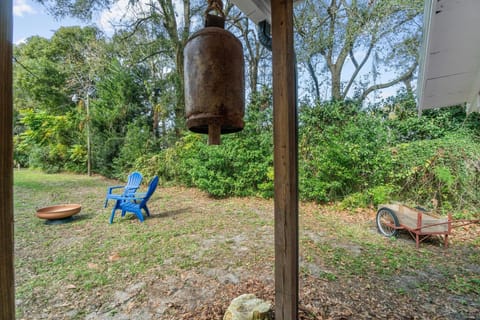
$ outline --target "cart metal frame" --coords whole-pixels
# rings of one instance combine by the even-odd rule
[[[384,204],[379,206],[376,217],[377,230],[386,237],[394,237],[398,235],[399,230],[407,230],[411,236],[415,239],[416,244],[416,248],[419,248],[421,242],[432,236],[437,235],[444,238],[444,247],[448,247],[448,238],[452,231],[452,227],[458,227],[467,225],[473,223],[478,223],[480,220],[452,220],[451,213],[446,217],[438,217],[421,208],[411,208],[402,204]]]

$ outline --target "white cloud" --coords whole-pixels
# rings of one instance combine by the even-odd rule
[[[132,0],[119,0],[108,10],[101,12],[97,21],[97,25],[107,34],[112,35],[116,28],[123,26],[122,24],[130,23],[146,16],[149,15],[153,7],[155,7],[156,2],[151,0],[141,0],[132,5]],[[179,0],[174,0],[174,5],[178,22],[182,24],[181,20],[183,17],[183,3]],[[157,7],[155,10],[159,10]]]
[[[20,44],[25,43],[27,42],[27,38],[20,38],[22,39],[17,39],[19,40],[15,41],[15,45],[19,45]]]
[[[30,5],[26,3],[26,0],[15,0],[13,6],[13,12],[15,16],[23,17],[25,13],[26,14],[35,14],[36,12],[34,8]]]
[[[115,25],[117,25],[122,21],[126,14],[128,6],[128,0],[120,0],[114,4],[112,8],[108,10],[105,10],[101,13],[97,23],[100,28],[106,33],[111,35],[115,30]]]
[[[113,34],[116,28],[129,23],[145,16],[148,12],[150,8],[148,4],[152,1],[148,0],[139,1],[132,5],[130,0],[118,0],[109,10],[105,10],[101,13],[97,23],[104,32],[108,34]]]

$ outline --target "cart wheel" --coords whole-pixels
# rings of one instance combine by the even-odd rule
[[[376,220],[377,228],[380,233],[387,237],[397,236],[399,230],[393,227],[399,227],[399,222],[397,217],[393,211],[387,208],[382,208],[377,211]]]

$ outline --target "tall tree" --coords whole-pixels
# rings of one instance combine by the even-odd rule
[[[299,59],[306,67],[308,73],[312,79],[316,99],[320,98],[320,87],[323,80],[330,84],[330,91],[327,97],[336,100],[343,100],[354,95],[362,101],[373,91],[390,87],[401,82],[409,84],[418,65],[417,53],[420,39],[421,25],[420,20],[424,2],[420,0],[384,0],[380,1],[370,0],[306,0],[297,7],[296,25],[299,47]],[[390,79],[378,79],[379,73],[392,75]],[[327,71],[328,75],[322,78],[323,71]],[[372,70],[366,70],[369,65],[373,66]]]
[[[19,145],[28,155],[37,157],[36,164],[40,166],[44,165],[51,166],[50,170],[60,170],[73,163],[76,166],[69,169],[84,171],[85,160],[90,160],[90,157],[85,158],[85,149],[90,149],[90,116],[88,110],[88,104],[87,91],[94,86],[96,71],[101,69],[100,61],[104,60],[102,54],[103,40],[97,28],[89,27],[67,27],[58,29],[50,40],[34,36],[25,43],[15,47],[15,76],[14,80],[16,107],[21,115],[20,120],[25,126],[24,131],[17,130],[25,143]],[[75,94],[80,97],[78,106],[72,102],[72,98]]]
[[[239,36],[243,43],[245,54],[247,77],[249,84],[249,88],[252,95],[259,91],[259,85],[265,85],[265,83],[261,83],[260,78],[261,66],[261,62],[265,61],[271,57],[271,55],[266,47],[260,43],[258,33],[258,28],[243,13],[232,5],[229,0],[226,4],[226,8],[225,13],[229,18],[234,29],[238,30]]]
[[[150,107],[142,97],[146,97],[146,89],[141,80],[144,75],[140,69],[128,68],[121,64],[121,58],[113,56],[109,61],[105,61],[105,70],[98,74],[96,85],[96,97],[92,102],[92,124],[94,153],[93,153],[95,168],[98,172],[108,176],[123,176],[123,168],[116,165],[116,158],[120,157],[121,150],[129,133],[130,123],[142,127],[151,126],[151,119]],[[147,140],[154,142],[151,132],[147,131]],[[136,143],[144,147],[146,141],[142,143]],[[132,158],[140,154],[130,154]]]
[[[138,32],[142,32],[144,42],[134,44],[144,48],[151,47],[145,51],[145,56],[139,58],[138,63],[143,63],[152,57],[160,55],[167,57],[173,61],[175,74],[172,80],[175,86],[176,98],[174,109],[175,119],[175,126],[178,135],[183,125],[184,114],[183,65],[183,50],[186,42],[191,32],[193,16],[199,12],[199,7],[206,7],[206,2],[196,6],[194,0],[184,0],[180,1],[170,0],[152,0],[148,2],[137,0],[132,0],[124,10],[126,11],[122,22],[119,26],[133,35]],[[36,0],[47,6],[56,17],[72,16],[87,20],[91,19],[93,13],[99,10],[113,7],[120,0]],[[126,37],[130,41],[133,37]]]
[[[57,114],[66,107],[71,106],[64,89],[64,84],[68,76],[58,60],[60,55],[58,51],[52,50],[49,40],[38,36],[30,37],[26,42],[14,47],[14,88],[15,93],[14,97],[16,110],[32,108],[38,108],[46,110],[52,113]]]

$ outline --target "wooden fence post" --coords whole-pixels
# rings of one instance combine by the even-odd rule
[[[271,0],[272,16],[273,95],[274,137],[274,180],[275,256],[275,320],[290,320],[297,319],[298,311],[298,227],[298,148],[297,125],[295,63],[293,28],[293,0]]]
[[[13,213],[13,116],[12,93],[12,34],[13,30],[12,5],[12,0],[1,0],[0,3],[0,320],[10,320],[15,319],[14,273],[13,252],[14,254]]]

